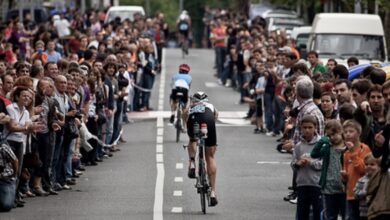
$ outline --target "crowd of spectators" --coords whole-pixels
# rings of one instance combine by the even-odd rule
[[[301,57],[293,39],[282,29],[269,32],[265,29],[265,20],[258,16],[249,22],[245,17],[222,10],[207,10],[204,20],[207,25],[204,31],[204,36],[215,51],[215,76],[220,84],[237,90],[240,94],[240,103],[249,105],[247,117],[255,126],[254,133],[277,137],[277,149],[282,153],[293,153],[293,158],[291,164],[293,176],[292,184],[289,188],[294,191],[283,199],[297,205],[296,219],[309,219],[309,213],[312,212],[313,219],[320,219],[321,214],[325,219],[337,219],[338,214],[344,219],[390,219],[390,198],[382,198],[390,193],[389,180],[389,140],[390,114],[388,110],[390,103],[390,81],[386,81],[386,74],[382,69],[370,66],[363,70],[361,74],[353,80],[348,80],[349,72],[348,68],[333,58],[322,64],[316,51],[308,51],[307,57]],[[348,59],[348,67],[359,65],[359,59],[352,57]]]
[[[163,13],[147,19],[140,14],[134,14],[134,20],[127,19],[123,21],[116,19],[109,23],[104,23],[105,12],[91,10],[84,14],[72,11],[52,16],[49,22],[37,24],[27,15],[22,23],[16,19],[7,21],[0,29],[0,121],[1,143],[9,143],[0,145],[0,210],[9,210],[15,207],[23,207],[27,197],[57,195],[59,191],[71,189],[87,166],[96,166],[105,159],[113,156],[113,152],[120,151],[119,144],[126,141],[122,138],[122,124],[129,121],[126,113],[130,111],[147,111],[151,109],[149,101],[156,74],[160,71],[161,53],[166,33]]]

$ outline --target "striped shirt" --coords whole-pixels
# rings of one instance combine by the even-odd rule
[[[296,124],[293,138],[294,144],[295,146],[300,140],[301,135],[302,137],[302,132],[300,126],[303,116],[308,114],[313,116],[316,118],[317,124],[317,133],[319,136],[323,136],[324,132],[325,123],[324,121],[324,117],[322,113],[318,107],[313,101],[312,99],[308,99],[303,102],[298,108],[299,112],[296,120],[297,124]]]

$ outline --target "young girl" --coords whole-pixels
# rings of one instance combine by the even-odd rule
[[[380,169],[380,159],[374,158],[374,156],[370,153],[364,157],[365,170],[366,174],[358,180],[353,190],[356,198],[359,199],[360,207],[359,206],[360,214],[360,220],[366,220],[368,219],[367,215],[368,207],[366,199],[366,193],[367,184],[369,180],[373,175],[376,172]]]
[[[346,120],[343,125],[343,129],[345,144],[347,148],[346,152],[344,153],[343,164],[343,169],[341,172],[342,177],[344,182],[346,182],[347,201],[346,214],[347,219],[359,219],[359,200],[354,197],[353,189],[360,178],[365,175],[364,157],[371,152],[371,151],[367,145],[360,142],[360,137],[362,129],[360,125],[357,121],[353,120]]]
[[[317,143],[311,153],[311,158],[322,158],[323,162],[320,180],[321,189],[324,199],[325,219],[330,220],[337,220],[339,214],[344,220],[345,216],[345,197],[346,199],[345,188],[340,173],[342,169],[342,160],[345,149],[343,138],[343,133],[342,126],[339,121],[334,119],[328,121],[325,126],[325,135]]]

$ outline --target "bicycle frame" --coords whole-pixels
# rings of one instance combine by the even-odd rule
[[[198,144],[198,151],[197,149],[198,158],[197,156],[198,162],[198,170],[197,183],[196,185],[197,191],[200,195],[202,212],[206,215],[206,197],[207,199],[208,207],[210,203],[210,188],[209,186],[207,172],[205,156],[205,142],[206,134],[201,133],[200,131],[198,135],[197,135],[199,139]]]
[[[179,96],[176,101],[177,103],[176,102],[177,107],[176,112],[176,121],[175,125],[176,131],[176,142],[179,142],[180,140],[180,134],[183,127],[182,124],[182,117],[181,119],[183,112],[182,114],[182,109],[184,105],[184,104],[181,100],[183,99],[181,99],[183,95],[182,93],[178,93],[179,95]]]

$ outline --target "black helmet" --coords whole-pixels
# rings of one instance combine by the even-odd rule
[[[197,92],[194,94],[193,93],[192,99],[194,102],[207,101],[209,100],[207,99],[208,97],[206,93],[202,91],[199,91]]]

